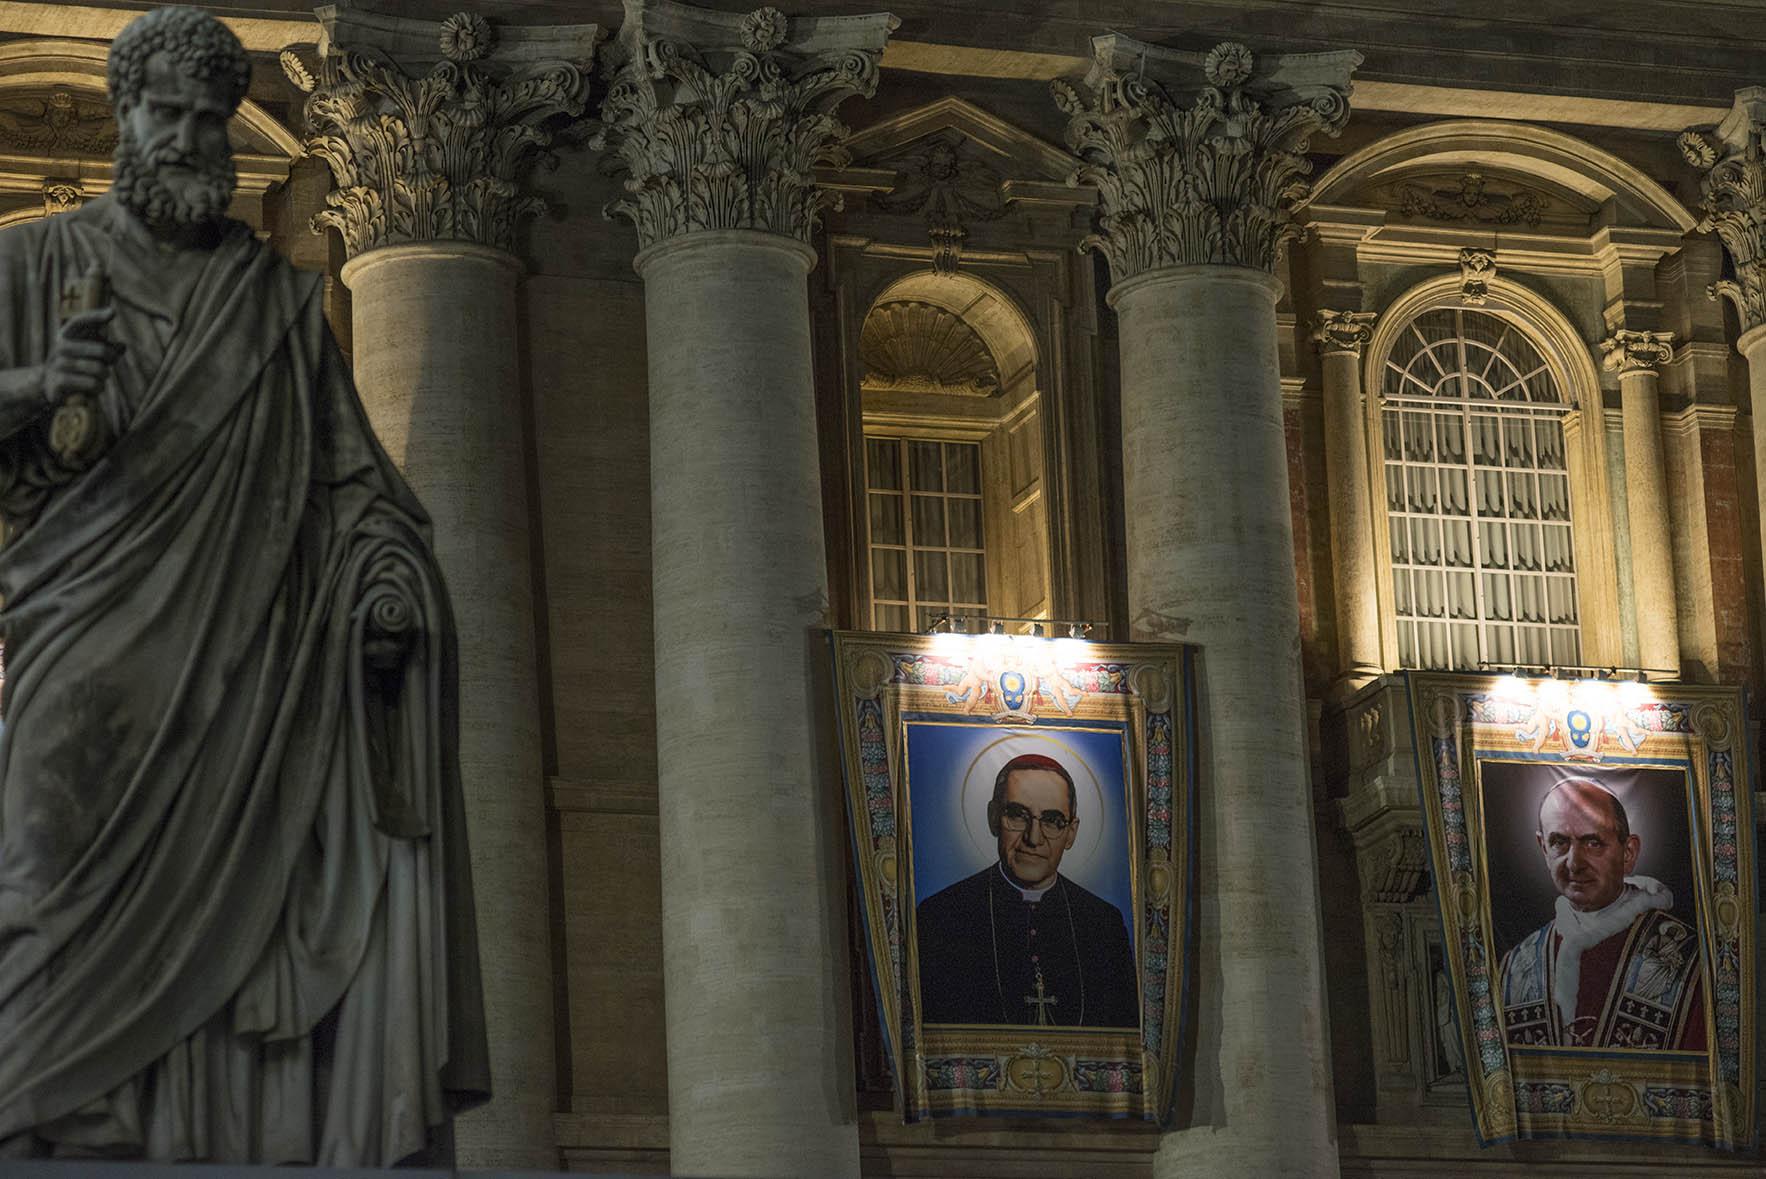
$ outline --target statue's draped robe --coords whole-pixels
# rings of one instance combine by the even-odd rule
[[[108,197],[72,213],[0,233],[0,368],[42,363],[55,335],[62,288],[96,261],[108,273],[117,310],[109,335],[127,348],[102,405],[117,436],[88,470],[61,470],[49,455],[43,421],[0,442],[0,506],[17,525],[0,555],[5,682],[0,742],[0,1147],[61,1154],[93,1151],[172,1159],[387,1165],[424,1148],[432,1127],[488,1092],[481,995],[455,748],[457,713],[453,626],[421,510],[375,441],[321,312],[318,277],[299,274],[235,222],[215,249],[166,259]],[[404,626],[417,637],[395,671],[376,670],[363,645]]]

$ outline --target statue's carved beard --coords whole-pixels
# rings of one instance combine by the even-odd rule
[[[173,143],[143,152],[128,134],[121,136],[115,151],[113,189],[121,202],[150,225],[182,228],[212,223],[225,213],[237,182],[236,172],[230,153],[216,161],[179,150]],[[192,170],[187,184],[174,188],[163,181],[161,169],[169,165],[182,165]]]

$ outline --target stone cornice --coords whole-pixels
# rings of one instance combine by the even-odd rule
[[[519,218],[543,210],[543,201],[522,191],[517,177],[524,164],[550,144],[547,121],[583,112],[586,72],[601,34],[594,24],[500,31],[475,14],[460,13],[440,22],[404,19],[327,5],[316,10],[322,31],[316,71],[292,49],[282,53],[282,67],[296,86],[307,93],[308,150],[329,164],[336,184],[312,227],[339,229],[350,258],[377,247],[431,241],[464,241],[512,252]]]
[[[1313,133],[1336,134],[1348,119],[1349,75],[1362,59],[1353,51],[1257,58],[1243,45],[1226,41],[1205,54],[1168,50],[1112,34],[1093,39],[1093,60],[1082,86],[1060,79],[1051,84],[1056,103],[1068,117],[1067,144],[1082,161],[1070,182],[1094,185],[1100,192],[1099,231],[1083,243],[1105,253],[1117,283],[1154,268],[1225,263],[1273,273],[1283,245],[1301,232],[1290,211],[1306,193],[1307,147]]]
[[[1731,111],[1712,132],[1685,131],[1677,140],[1686,161],[1702,172],[1700,207],[1704,215],[1696,229],[1716,232],[1734,264],[1735,278],[1719,280],[1709,290],[1733,301],[1743,330],[1766,325],[1766,87],[1755,86],[1737,91]]]
[[[1599,345],[1603,358],[1603,367],[1609,371],[1616,371],[1623,375],[1639,371],[1658,372],[1660,367],[1674,360],[1673,337],[1672,332],[1617,330]]]
[[[606,207],[606,214],[633,222],[643,249],[677,235],[705,230],[746,229],[775,233],[808,244],[824,205],[835,197],[815,185],[816,167],[844,162],[845,129],[832,112],[846,97],[875,93],[883,45],[898,22],[892,14],[791,19],[769,6],[741,15],[704,10],[666,0],[625,0],[625,22],[601,59],[609,83],[594,146],[613,153],[629,196]]]
[[[1697,432],[1726,432],[1735,430],[1739,414],[1738,408],[1732,405],[1696,403],[1688,406],[1676,413],[1663,413],[1664,427],[1682,435]]]
[[[1372,325],[1377,318],[1375,312],[1325,310],[1321,309],[1316,315],[1310,338],[1322,354],[1347,353],[1359,356],[1372,335]]]

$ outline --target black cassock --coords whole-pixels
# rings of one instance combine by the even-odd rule
[[[1061,875],[1037,902],[1028,902],[995,864],[921,901],[916,910],[923,1022],[1030,1025],[1042,1022],[1071,1026],[1136,1028],[1139,1022],[1134,956],[1120,910]]]

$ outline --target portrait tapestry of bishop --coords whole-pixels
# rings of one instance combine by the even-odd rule
[[[0,627],[6,670],[0,709],[0,1157],[114,1156],[186,1161],[385,1165],[434,1155],[451,1115],[488,1094],[482,1003],[458,769],[455,637],[425,515],[373,437],[342,357],[321,315],[319,276],[298,273],[226,212],[234,182],[226,125],[248,88],[250,59],[220,21],[189,8],[148,12],[115,39],[107,74],[120,132],[113,189],[73,212],[0,231]]]

